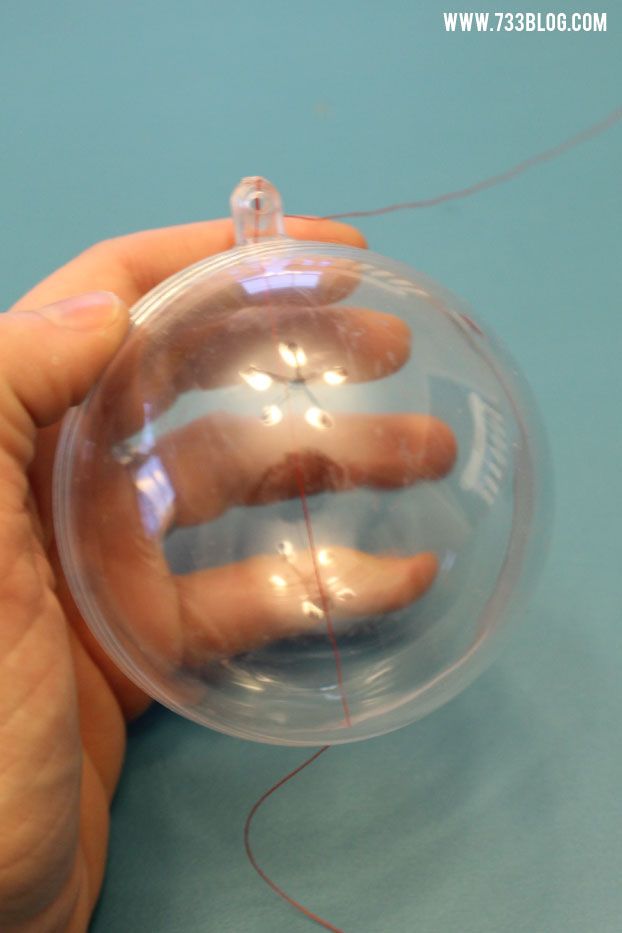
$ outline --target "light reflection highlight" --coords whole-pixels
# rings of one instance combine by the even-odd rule
[[[279,354],[285,363],[292,368],[298,368],[307,364],[307,356],[303,348],[295,343],[287,343],[280,342],[278,348]]]
[[[268,426],[274,426],[280,423],[284,417],[282,409],[276,405],[270,405],[263,407],[261,419],[264,424]]]
[[[144,527],[150,535],[155,537],[163,532],[171,521],[174,513],[175,493],[165,469],[158,455],[151,455],[135,470],[134,481],[138,496],[139,507]]]
[[[332,386],[337,386],[343,384],[347,378],[347,371],[342,367],[336,367],[323,373],[323,378],[326,383]]]
[[[331,417],[323,410],[315,406],[311,406],[305,413],[305,419],[310,426],[319,430],[324,430],[330,428],[333,424]]]
[[[265,391],[273,384],[273,378],[268,374],[252,366],[245,370],[240,372],[239,374],[252,389],[262,392]]]

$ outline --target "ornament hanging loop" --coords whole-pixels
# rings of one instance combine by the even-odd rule
[[[277,189],[267,180],[259,176],[243,178],[233,192],[230,201],[235,230],[236,245],[241,246],[285,236],[281,197]]]

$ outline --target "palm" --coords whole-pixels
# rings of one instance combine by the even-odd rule
[[[32,892],[36,891],[42,925],[50,899],[55,913],[60,909],[56,891],[62,885],[60,900],[79,905],[74,917],[77,930],[85,925],[100,886],[105,859],[109,803],[121,768],[124,746],[124,726],[120,702],[137,711],[144,701],[129,683],[112,686],[97,661],[93,659],[81,637],[81,624],[57,565],[49,511],[49,490],[24,496],[25,486],[20,472],[6,469],[3,478],[3,532],[0,544],[0,601],[15,607],[3,624],[0,677],[10,687],[10,695],[3,696],[0,734],[3,748],[9,752],[8,766],[2,773],[3,787],[15,792],[2,794],[8,805],[0,810],[5,839],[14,839],[9,860],[0,866],[0,904],[8,906],[7,916],[20,916],[25,900],[32,911]],[[40,473],[45,456],[33,463],[33,477]]]

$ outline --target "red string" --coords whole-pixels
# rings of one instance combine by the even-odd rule
[[[316,217],[308,215],[288,214],[289,218],[313,220],[330,220],[359,218],[377,216],[402,210],[416,209],[432,207],[451,201],[467,198],[484,190],[504,183],[538,165],[559,157],[579,145],[601,134],[622,119],[622,105],[610,113],[604,118],[557,145],[541,152],[522,161],[511,168],[466,187],[429,198],[407,202],[402,202],[374,209],[343,212]]]
[[[300,455],[295,453],[295,472],[298,489],[303,512],[306,531],[316,584],[322,605],[328,638],[333,653],[339,694],[344,714],[344,720],[347,727],[351,727],[351,719],[349,707],[345,691],[342,663],[339,648],[331,615],[329,602],[322,579],[318,561],[303,472]],[[257,181],[257,192],[254,203],[255,210],[254,221],[254,240],[258,241],[259,233],[260,194],[262,186],[262,181],[260,177]],[[269,286],[266,292],[267,309],[270,317],[273,341],[277,346],[279,338],[277,326],[273,309],[269,299]],[[292,422],[292,433],[294,433],[294,427]],[[297,449],[295,442],[293,447]]]
[[[322,918],[287,894],[280,886],[275,883],[259,865],[253,852],[250,842],[250,831],[252,822],[256,813],[263,803],[277,790],[316,760],[331,747],[327,745],[321,748],[267,790],[256,802],[251,809],[247,817],[244,828],[244,843],[247,856],[252,866],[265,883],[281,898],[309,919],[325,929],[337,933],[345,933],[342,929]]]
[[[426,208],[469,197],[486,189],[505,183],[536,166],[561,156],[575,147],[601,134],[622,119],[622,107],[618,107],[603,119],[595,123],[561,143],[524,160],[509,169],[466,187],[426,199],[398,203],[375,209],[344,212],[317,217],[291,214],[286,216],[293,218],[312,220],[327,220],[350,219],[377,216],[402,210]],[[250,844],[250,828],[255,815],[263,803],[277,790],[320,757],[330,746],[326,745],[320,749],[275,784],[258,799],[249,812],[244,827],[244,845],[249,861],[262,880],[281,898],[309,919],[333,933],[345,933],[341,929],[320,917],[290,896],[266,874],[257,862]],[[322,583],[316,556],[312,529],[301,465],[297,460],[296,473],[316,579],[326,620],[327,632],[334,654],[339,688],[347,726],[351,725],[350,714],[343,684],[341,660],[329,609],[328,600]],[[258,234],[258,217],[256,217],[255,233]],[[255,207],[259,210],[259,197]],[[273,335],[275,330],[273,321]]]
[[[334,656],[337,680],[346,725],[351,726],[350,712],[345,692],[341,659],[330,611],[327,595],[322,582],[316,551],[303,471],[298,453],[295,462],[296,481],[302,506],[309,547],[312,558],[314,573],[325,617],[327,633]],[[252,866],[265,883],[281,898],[309,919],[333,933],[344,933],[344,931],[319,916],[294,899],[275,883],[259,865],[254,855],[250,842],[250,830],[255,814],[268,797],[312,763],[331,746],[326,745],[317,751],[296,768],[276,783],[258,799],[251,809],[246,819],[244,829],[244,843],[247,856]],[[254,239],[258,241],[261,180],[259,178],[255,203]],[[266,292],[268,311],[270,316],[273,340],[278,344],[278,330],[269,297]]]
[[[296,477],[301,501],[316,583],[319,592],[325,619],[328,637],[333,651],[338,687],[344,715],[345,725],[351,728],[351,719],[349,706],[345,691],[341,658],[330,610],[328,598],[322,580],[317,557],[307,496],[304,484],[304,478],[300,461],[300,456],[296,453]]]

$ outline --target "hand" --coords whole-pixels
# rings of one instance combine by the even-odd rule
[[[127,311],[112,295],[93,294],[95,288],[115,293],[127,307],[161,280],[205,256],[233,246],[233,230],[227,220],[132,235],[95,246],[46,279],[0,319],[0,827],[0,929],[5,933],[38,933],[85,930],[100,889],[106,856],[109,806],[119,775],[124,754],[125,720],[143,711],[150,701],[118,671],[88,634],[69,594],[57,558],[52,528],[50,480],[59,422],[69,407],[81,401],[123,340],[128,324]],[[339,223],[291,221],[287,232],[298,237],[364,245],[358,232]]]
[[[358,280],[355,264],[322,262],[320,275],[307,275],[309,287],[271,288],[268,306],[265,293],[229,283],[224,292],[196,293],[183,316],[167,310],[144,341],[145,331],[136,330],[104,377],[103,390],[92,401],[74,446],[81,482],[72,485],[73,535],[80,544],[80,572],[87,589],[97,594],[99,610],[115,622],[142,669],[165,666],[200,715],[201,694],[209,705],[209,672],[221,679],[220,662],[285,637],[326,635],[330,631],[356,633],[357,620],[383,616],[412,603],[428,589],[437,574],[436,555],[401,549],[401,553],[370,554],[356,548],[356,537],[339,537],[334,521],[341,508],[352,510],[352,499],[338,493],[359,489],[396,489],[443,476],[453,464],[456,443],[448,427],[432,417],[415,414],[373,414],[345,412],[341,394],[357,384],[392,377],[410,358],[410,332],[405,322],[390,314],[343,304]],[[184,528],[186,573],[173,572],[166,542],[173,531]],[[323,493],[325,506],[313,519],[314,548],[310,548],[300,500]],[[299,528],[284,554],[278,528]],[[168,410],[183,399],[173,430]],[[204,683],[198,691],[188,683],[198,671]],[[321,396],[333,414],[316,408]],[[278,504],[279,521],[265,506]],[[339,377],[331,388],[322,377]],[[159,340],[157,326],[164,330],[167,340]],[[243,528],[236,519],[244,510]]]

